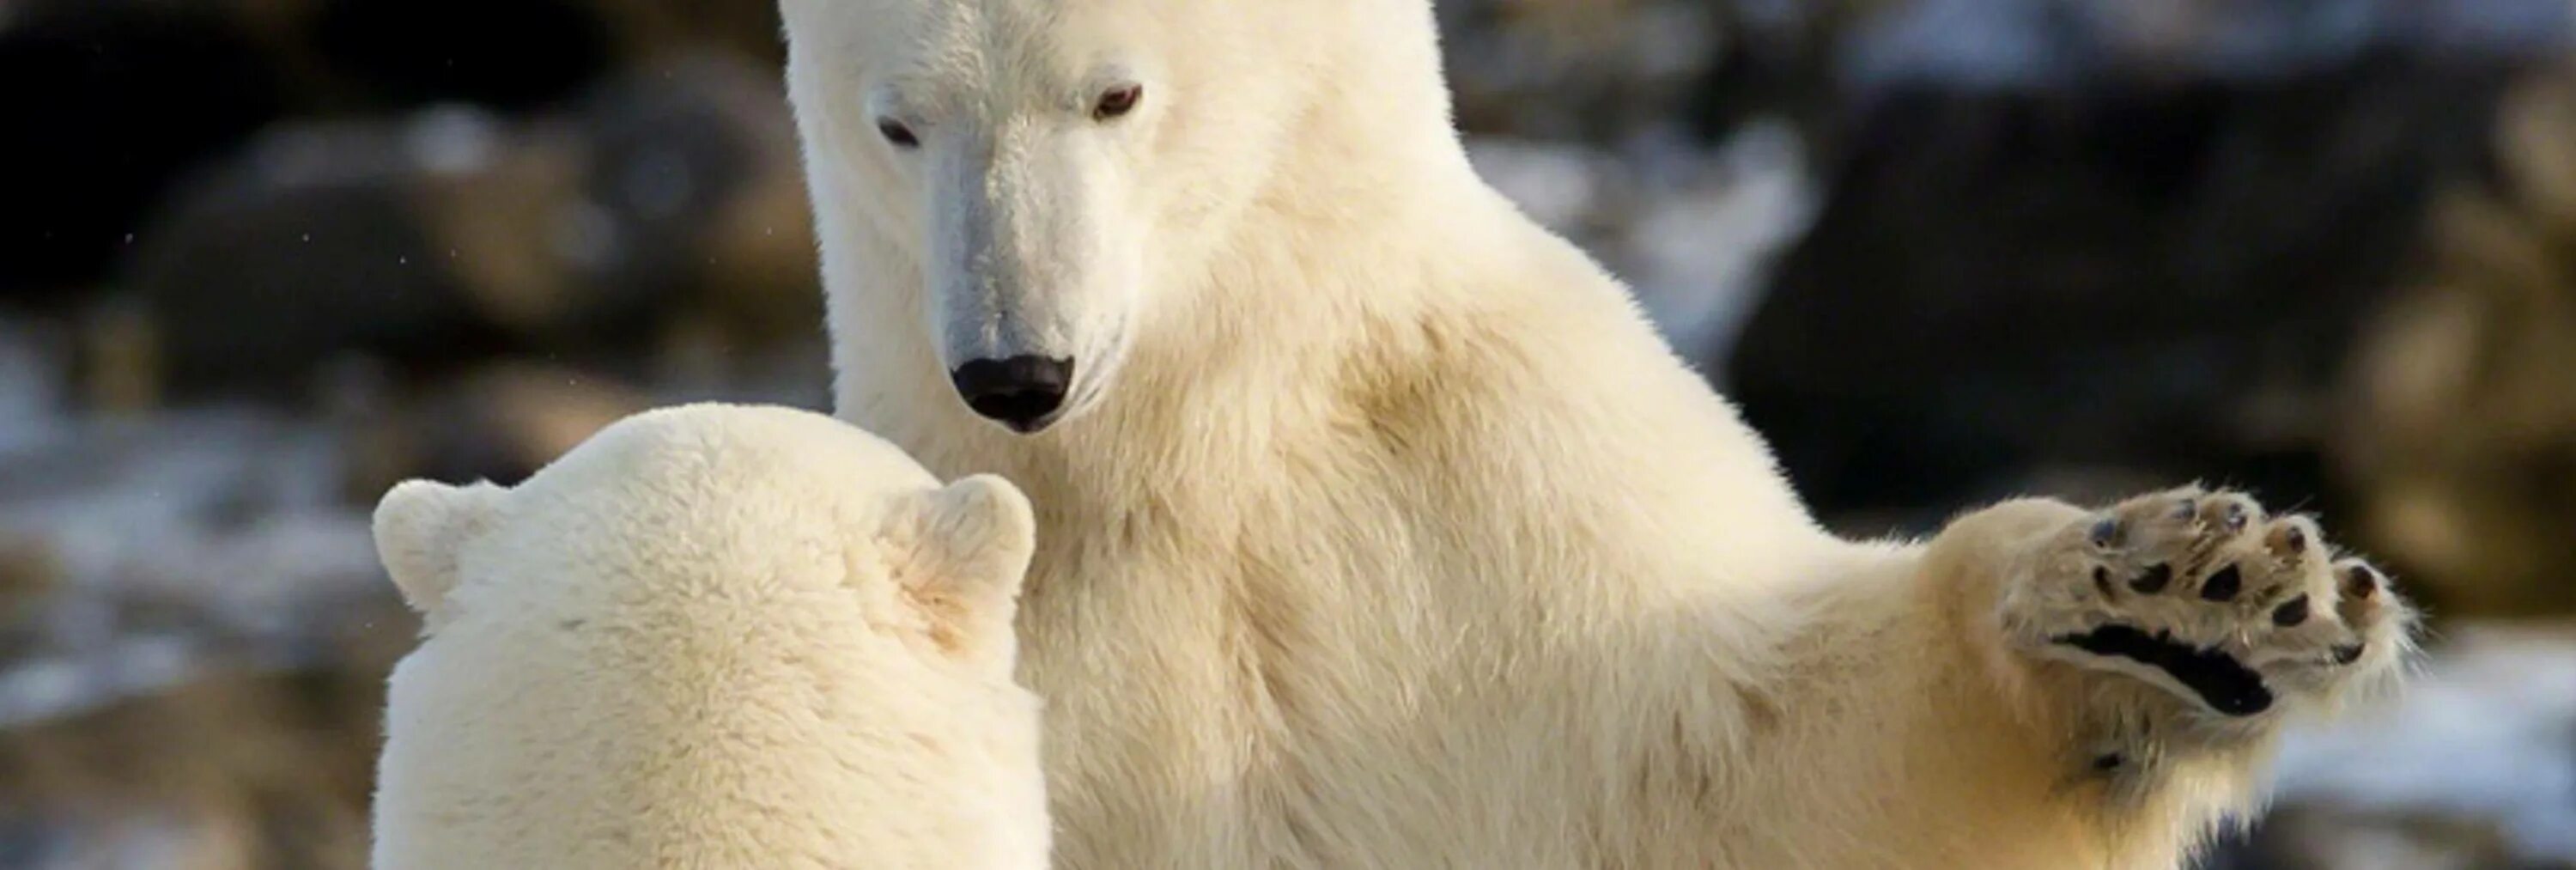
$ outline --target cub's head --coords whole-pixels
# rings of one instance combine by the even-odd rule
[[[854,427],[816,413],[786,408],[706,404],[645,412],[608,427],[516,488],[409,481],[387,493],[374,515],[376,542],[391,579],[427,622],[432,640],[463,622],[533,619],[541,615],[598,624],[629,616],[667,616],[686,623],[779,617],[795,625],[828,618],[930,655],[995,664],[1014,655],[1010,623],[1034,541],[1030,506],[1015,486],[994,476],[974,476],[943,486],[899,449]]]
[[[823,226],[823,245],[914,298],[921,323],[867,323],[869,330],[928,329],[927,344],[969,408],[1014,431],[1031,434],[1089,409],[1109,390],[1139,333],[1162,313],[1210,303],[1176,296],[1221,260],[1251,202],[1312,177],[1344,185],[1370,162],[1421,138],[1452,147],[1427,3],[1330,0],[1225,3],[1177,0],[782,0],[791,49],[788,76]],[[1321,210],[1370,208],[1337,197]]]
[[[1030,506],[1012,484],[984,475],[944,485],[886,442],[820,414],[780,408],[698,405],[644,413],[608,427],[516,488],[406,482],[385,495],[375,514],[375,541],[394,584],[425,620],[425,638],[392,676],[380,796],[386,855],[417,854],[424,841],[654,844],[670,837],[701,845],[758,833],[827,853],[865,832],[861,823],[746,818],[782,802],[843,807],[886,824],[993,805],[993,798],[921,793],[969,754],[1029,780],[974,786],[1017,795],[1034,781],[1035,700],[1013,682],[1013,614],[1034,541]],[[450,850],[451,866],[482,866]]]

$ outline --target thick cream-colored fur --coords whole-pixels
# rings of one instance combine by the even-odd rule
[[[1047,760],[1061,866],[1074,868],[2167,867],[2225,810],[2247,807],[2278,713],[2228,723],[2106,662],[2062,656],[2003,627],[2123,616],[2123,610],[2004,614],[2013,590],[2087,582],[2085,556],[2062,548],[2091,515],[2061,504],[2008,504],[1927,545],[1843,541],[1817,527],[1755,433],[1662,343],[1620,284],[1577,248],[1533,223],[1474,175],[1451,128],[1429,7],[1421,0],[787,0],[789,72],[821,228],[841,416],[887,436],[941,474],[1000,473],[1031,493],[1042,533],[1020,621],[1023,678],[1049,699]],[[1075,359],[1071,407],[1050,429],[1019,436],[969,413],[945,374],[965,358],[1011,352]],[[1106,120],[1086,112],[1101,81],[1142,83],[1136,111]],[[919,143],[908,148],[883,135],[890,120]]]
[[[824,415],[779,408],[703,405],[648,412],[613,425],[514,489],[408,482],[388,493],[376,513],[378,543],[394,580],[426,617],[426,638],[393,672],[376,810],[376,868],[885,868],[1027,870],[1046,866],[1050,837],[1037,752],[1038,702],[1010,678],[1015,649],[1010,621],[1032,542],[1029,506],[1015,488],[992,477],[943,486],[895,448]]]

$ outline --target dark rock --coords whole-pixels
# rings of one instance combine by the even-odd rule
[[[1685,102],[1714,58],[1731,10],[1731,4],[1630,0],[1578,3],[1517,0],[1475,0],[1434,4],[1443,33],[1443,49],[1459,126],[1469,133],[1597,142],[1612,141],[1667,122]]]
[[[466,102],[510,111],[532,111],[567,97],[609,68],[617,50],[614,28],[585,0],[327,0],[309,15],[307,39],[334,75],[364,91],[378,108],[409,108],[448,102]]]
[[[642,391],[598,374],[560,367],[521,363],[491,365],[418,397],[393,397],[363,418],[350,420],[342,466],[348,470],[343,492],[351,504],[369,506],[386,490],[404,479],[425,478],[461,483],[482,480],[514,485],[610,423],[646,409],[654,400]]]
[[[337,94],[349,104],[380,110],[408,110],[451,102],[471,103],[515,115],[534,114],[575,98],[602,77],[656,62],[670,54],[713,50],[736,54],[768,67],[784,60],[783,43],[774,0],[296,0],[291,15],[295,40],[311,54]]]
[[[0,301],[53,303],[96,282],[128,248],[142,215],[181,175],[280,116],[288,104],[279,68],[238,21],[204,5],[117,0],[24,3],[0,22],[0,117],[10,118],[8,135],[0,135],[0,186],[9,201],[0,211]]]
[[[585,278],[601,288],[645,288],[635,294],[650,299],[679,299],[756,339],[819,332],[821,297],[801,152],[778,78],[727,54],[678,54],[601,82],[567,117],[588,145],[583,196],[613,218],[618,252]]]
[[[188,189],[148,227],[119,279],[150,316],[168,392],[181,397],[223,391],[301,394],[312,367],[334,354],[365,353],[425,369],[506,347],[506,312],[547,309],[562,292],[540,272],[522,284],[484,280],[458,259],[467,252],[436,237],[429,207],[447,187],[414,160],[414,140],[403,127],[353,122],[298,125],[275,130],[203,182]],[[457,173],[509,178],[478,188],[496,194],[480,202],[493,221],[515,216],[513,198],[546,196],[549,155],[521,151]],[[516,277],[509,264],[473,263]]]
[[[2329,390],[2361,318],[2394,282],[2437,181],[2474,163],[2510,64],[2386,54],[2320,72],[2284,77],[2111,78],[2027,88],[1921,86],[1886,96],[1863,118],[1814,228],[1790,253],[1726,361],[1727,389],[1778,448],[1790,476],[1822,511],[1937,511],[2008,491],[2036,469],[2108,466],[2179,479],[2204,476],[2300,498],[2327,489],[2313,410]]]
[[[605,80],[555,111],[525,122],[461,107],[441,107],[390,121],[308,122],[277,128],[185,192],[151,224],[119,278],[147,312],[170,397],[227,393],[304,397],[326,363],[354,355],[386,361],[417,382],[508,353],[628,366],[686,321],[712,316],[731,341],[758,343],[819,334],[821,310],[809,217],[791,122],[774,81],[725,56],[684,56]]]
[[[2370,549],[2385,558],[2438,613],[2506,615],[2576,612],[2576,582],[2570,582],[2571,541],[2576,541],[2576,339],[2576,67],[2557,67],[2533,76],[2508,100],[2496,141],[2496,173],[2482,183],[2454,186],[2434,213],[2428,257],[2362,332],[2331,426],[2332,470],[2356,492],[2355,515]]]

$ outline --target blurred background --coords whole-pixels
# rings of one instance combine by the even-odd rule
[[[2576,309],[2576,1],[2543,0],[1440,0],[1460,121],[1488,178],[1629,279],[1668,335],[1774,442],[1795,481],[1833,525],[1855,534],[1922,533],[1970,503],[2031,490],[2097,499],[2199,478],[2319,512],[2334,534],[2384,560],[2434,611],[2436,636],[2421,688],[2334,729],[2301,731],[2283,758],[2275,813],[2210,860],[2214,868],[2576,868]],[[712,397],[826,407],[819,295],[771,0],[0,0],[0,627],[0,868],[360,868],[384,676],[417,629],[378,572],[365,521],[376,496],[405,476],[514,481],[612,419],[654,404]]]

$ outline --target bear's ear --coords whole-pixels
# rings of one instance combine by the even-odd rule
[[[462,488],[424,480],[410,480],[394,486],[380,501],[372,517],[373,535],[380,559],[403,598],[416,611],[426,615],[439,610],[458,581],[456,556],[466,540],[486,525],[503,490],[486,482]]]
[[[1019,596],[1034,549],[1035,524],[1032,509],[1024,494],[1009,482],[995,475],[974,475],[920,496],[911,528],[918,531],[909,548],[912,562],[904,573],[906,588],[935,620],[947,621],[942,630],[961,634],[971,646],[989,647],[991,639],[1009,636]]]

